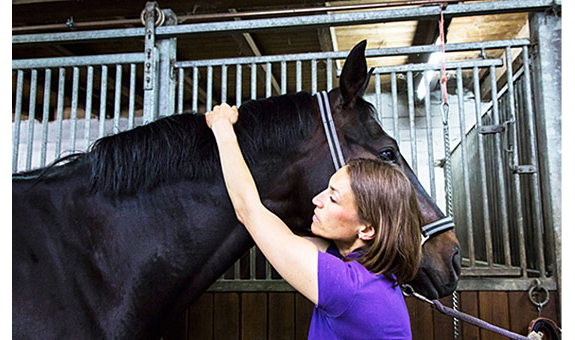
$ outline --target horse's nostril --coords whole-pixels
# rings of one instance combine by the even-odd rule
[[[461,257],[460,248],[458,247],[456,247],[453,252],[452,258],[452,262],[453,268],[457,276],[459,276],[461,271]]]

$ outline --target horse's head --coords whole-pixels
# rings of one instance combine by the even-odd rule
[[[329,99],[339,139],[346,159],[360,158],[373,158],[398,164],[413,184],[425,225],[446,217],[427,193],[399,151],[397,142],[382,130],[376,120],[374,107],[361,98],[369,80],[364,52],[366,44],[365,40],[354,47],[347,58],[341,74],[339,89],[330,90]],[[460,272],[461,261],[459,245],[453,230],[449,230],[431,237],[424,245],[422,264],[416,278],[411,284],[416,291],[430,298],[442,297],[451,293],[456,287]],[[303,183],[304,187],[323,190],[327,182],[317,183],[326,180],[317,174],[334,173],[333,163],[329,160],[330,156],[325,134],[319,123],[314,139],[309,146],[308,152],[311,158],[307,164],[318,164],[318,159],[322,159],[323,167],[316,165],[307,170]]]

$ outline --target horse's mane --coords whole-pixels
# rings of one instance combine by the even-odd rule
[[[200,179],[211,180],[221,173],[217,148],[213,134],[206,124],[204,115],[187,114],[169,116],[131,130],[97,140],[92,146],[89,152],[65,157],[68,163],[62,166],[51,166],[41,171],[27,172],[28,176],[39,172],[41,177],[50,178],[69,171],[59,168],[74,168],[88,164],[90,169],[90,183],[92,190],[112,195],[131,195],[141,190],[151,189],[159,184],[187,179]],[[241,148],[248,165],[255,164],[257,160],[264,158],[268,161],[284,160],[298,148],[310,135],[316,123],[311,111],[311,95],[303,92],[254,101],[249,101],[241,105],[239,118],[235,128]],[[24,177],[25,173],[14,176]],[[53,164],[61,163],[60,159]]]

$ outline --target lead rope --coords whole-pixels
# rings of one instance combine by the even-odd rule
[[[439,5],[440,11],[439,29],[441,46],[441,78],[440,82],[442,94],[442,113],[445,157],[444,169],[445,183],[445,188],[447,212],[447,216],[453,217],[452,187],[451,168],[451,155],[449,129],[449,108],[446,83],[447,81],[445,59],[445,42],[443,4]],[[454,340],[459,339],[459,319],[454,317],[453,322]],[[452,294],[453,309],[458,312],[458,299],[457,292],[455,289]]]

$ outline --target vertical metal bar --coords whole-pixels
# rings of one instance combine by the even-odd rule
[[[193,67],[192,76],[193,80],[193,84],[192,105],[192,111],[193,113],[197,113],[198,109],[198,90],[199,92],[198,85],[198,67]]]
[[[238,280],[240,279],[241,275],[241,260],[237,260],[234,264],[234,268],[233,279]]]
[[[135,91],[136,69],[136,65],[131,63],[130,68],[130,81],[129,98],[128,121],[128,129],[132,129],[134,127],[134,123],[135,117],[134,117],[135,95]]]
[[[208,67],[207,65],[207,72],[206,103],[206,112],[208,112],[212,110],[213,89],[213,66],[209,65]]]
[[[484,141],[484,137],[481,133],[477,133],[478,143],[478,151],[481,180],[480,178],[482,200],[483,216],[483,226],[485,234],[486,250],[486,256],[488,267],[493,267],[493,251],[489,211],[489,202],[487,188],[487,179],[485,159]],[[475,99],[475,106],[476,126],[478,130],[482,126],[481,117],[482,113],[481,108],[481,95],[479,83],[479,78],[478,67],[474,65],[473,70],[474,93]]]
[[[115,91],[114,108],[114,125],[113,129],[115,135],[120,131],[119,125],[120,119],[121,92],[122,72],[122,66],[118,64],[116,67]]]
[[[544,246],[542,236],[544,234],[543,225],[543,217],[541,207],[542,198],[541,197],[539,181],[539,166],[537,156],[538,149],[536,143],[536,139],[534,123],[534,114],[532,98],[531,77],[529,62],[528,46],[523,46],[522,55],[523,56],[525,95],[526,112],[528,136],[530,153],[529,154],[529,163],[535,167],[536,171],[531,175],[530,182],[533,194],[534,210],[534,222],[536,229],[535,234],[537,245],[537,250],[538,268],[542,278],[545,274]]]
[[[466,215],[467,232],[468,252],[470,264],[472,268],[475,266],[475,254],[474,245],[473,222],[471,200],[470,180],[469,177],[467,145],[466,132],[465,111],[464,107],[463,86],[462,68],[457,68],[456,72],[457,82],[458,110],[461,145],[464,189],[465,205],[467,214]]]
[[[265,263],[265,276],[266,280],[271,280],[272,278],[272,268],[270,264],[266,258]]]
[[[89,148],[90,142],[90,137],[91,131],[90,129],[92,105],[93,83],[93,70],[94,70],[93,66],[88,66],[87,71],[86,94],[85,116],[84,133],[84,148],[86,152]]]
[[[63,111],[64,101],[65,79],[65,68],[61,67],[59,70],[59,82],[58,89],[57,110],[56,114],[57,120],[57,129],[55,145],[55,154],[54,158],[56,159],[60,157],[61,150],[62,136],[62,129]]]
[[[33,148],[35,117],[36,96],[37,86],[37,70],[33,69],[31,74],[30,89],[29,107],[28,120],[28,128],[27,147],[26,170],[31,170],[31,165]]]
[[[20,128],[21,120],[22,102],[23,80],[23,71],[18,69],[17,74],[17,85],[16,89],[15,112],[13,132],[13,140],[12,169],[12,173],[17,172],[18,168],[18,156],[20,140]]]
[[[43,106],[42,131],[42,144],[40,166],[44,167],[46,163],[47,142],[48,132],[49,111],[50,107],[50,96],[51,90],[50,92],[51,80],[51,69],[45,69],[44,99]]]
[[[501,213],[501,228],[503,235],[504,259],[506,267],[511,267],[511,255],[509,233],[509,222],[507,208],[507,203],[504,172],[504,164],[501,143],[501,135],[496,133],[495,140],[496,166],[499,208]],[[497,94],[497,82],[495,66],[490,66],[491,95],[494,125],[500,125],[499,110],[499,102]]]
[[[296,63],[296,92],[300,92],[302,89],[302,64],[301,60],[297,60]]]
[[[410,128],[411,154],[412,163],[411,167],[416,175],[418,174],[417,159],[417,145],[415,125],[415,119],[414,96],[413,75],[412,71],[407,71],[407,81],[408,101],[408,105]]]
[[[236,107],[240,107],[242,103],[242,65],[240,64],[236,64]]]
[[[511,54],[511,47],[507,46],[505,51],[507,74],[507,82],[508,88],[507,92],[508,98],[510,119],[513,123],[510,127],[513,146],[512,145],[513,155],[512,174],[515,200],[517,204],[515,208],[518,231],[519,243],[520,264],[523,271],[523,277],[527,278],[527,263],[525,243],[523,214],[521,202],[520,181],[520,174],[514,170],[519,163],[518,155],[517,122],[515,114],[514,86],[513,81],[512,59]]]
[[[255,246],[251,248],[249,252],[249,266],[250,276],[250,280],[255,280],[256,278],[256,248]]]
[[[182,67],[178,68],[178,113],[181,114],[183,113],[184,93],[184,80],[185,82],[184,73],[184,69],[185,68]]]
[[[377,112],[377,117],[380,123],[380,125],[383,129],[383,117],[381,103],[381,74],[376,72],[375,77],[375,89],[376,99],[375,104]]]
[[[399,143],[399,126],[397,98],[397,81],[396,72],[392,72],[391,75],[391,80],[392,102],[393,124],[394,137]]]
[[[272,85],[271,81],[272,73],[272,66],[270,62],[267,62],[266,65],[266,98],[271,97],[272,93]]]
[[[281,61],[281,93],[282,95],[287,93],[287,64],[285,60],[283,61]]]
[[[326,80],[326,88],[328,92],[332,89],[333,75],[332,67],[333,63],[333,62],[331,58],[327,58],[326,65],[326,75],[327,79]]]
[[[100,101],[99,131],[98,138],[103,137],[105,132],[106,109],[107,97],[106,99],[107,93],[107,87],[108,67],[105,65],[102,66],[101,75]]]
[[[251,90],[251,98],[252,100],[256,100],[257,98],[257,84],[256,80],[257,72],[257,68],[255,63],[252,63],[251,66],[251,84],[250,82]]]
[[[314,58],[311,62],[311,68],[312,76],[311,74],[312,87],[312,91],[311,93],[312,95],[316,93],[317,91],[317,60],[315,59]]]
[[[79,84],[79,68],[74,66],[73,71],[72,98],[71,101],[71,117],[70,140],[70,147],[71,152],[75,152],[76,148],[76,141],[77,119],[78,98]]]
[[[432,129],[431,114],[430,96],[429,81],[427,72],[424,72],[424,79],[426,88],[425,99],[426,128],[427,136],[427,147],[429,175],[430,185],[430,191],[432,199],[436,202],[436,190],[434,168],[434,158]]]
[[[221,66],[221,101],[222,103],[227,102],[227,64],[226,66],[225,64]]]

